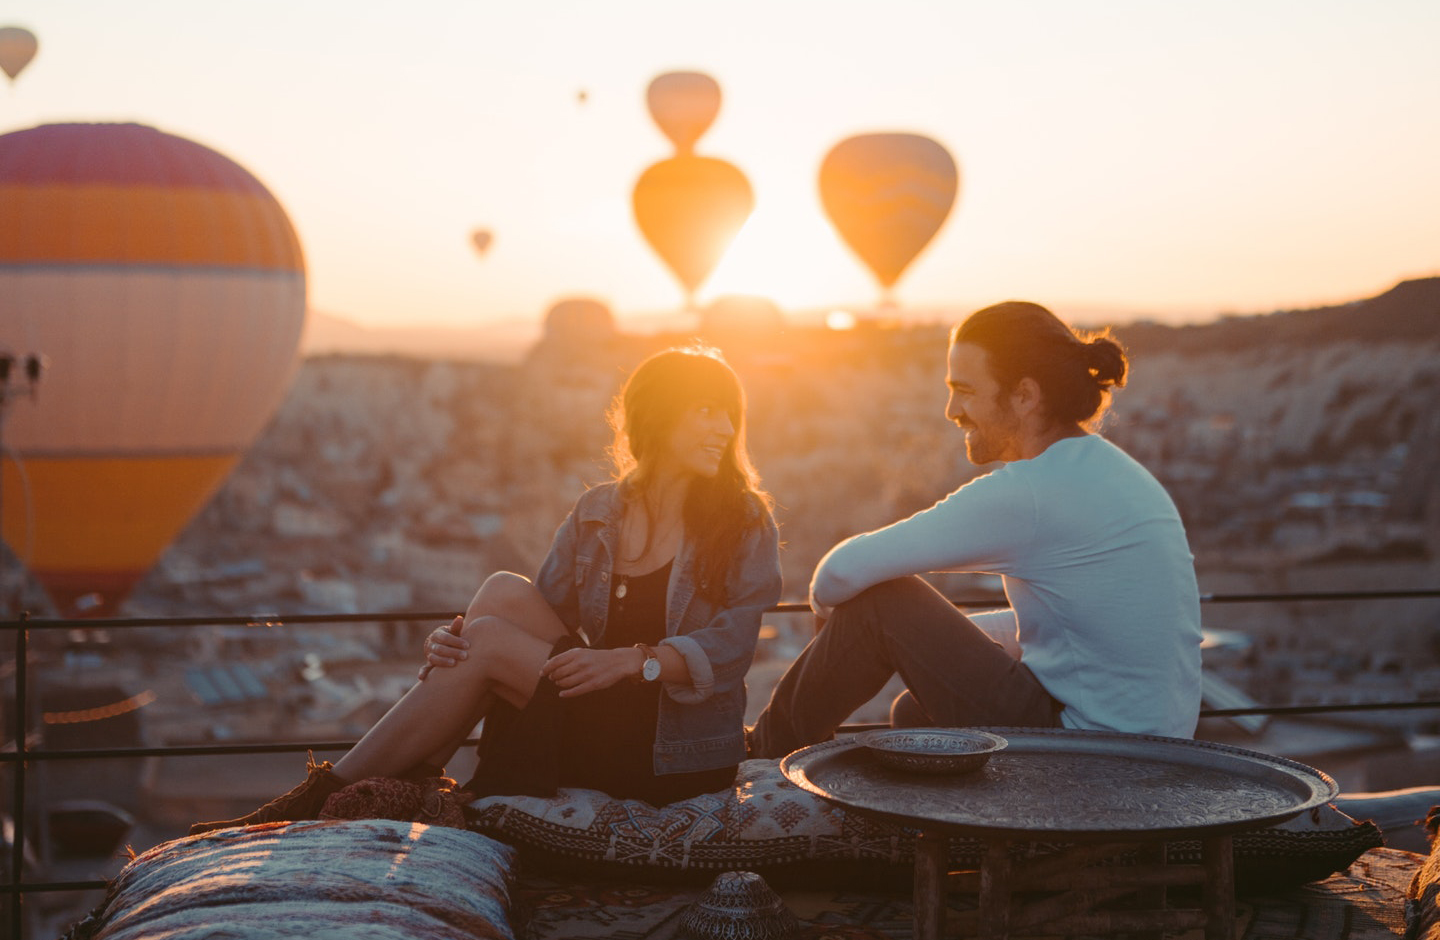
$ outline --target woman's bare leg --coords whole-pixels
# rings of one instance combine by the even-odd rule
[[[474,727],[497,696],[518,707],[524,707],[533,694],[554,642],[566,633],[565,627],[528,579],[502,572],[486,580],[467,609],[462,635],[471,643],[467,658],[450,667],[431,669],[426,678],[411,688],[332,769],[335,774],[350,783],[373,776],[396,776],[424,762],[442,766]]]

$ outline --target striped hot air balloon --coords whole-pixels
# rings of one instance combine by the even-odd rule
[[[946,148],[932,138],[910,133],[880,133],[854,136],[840,142],[824,157],[818,178],[823,207],[840,236],[872,272],[884,292],[890,291],[910,264],[936,234],[952,210],[960,184],[959,168]]]
[[[227,157],[190,140],[136,124],[54,124],[0,135],[0,349],[46,355],[49,367],[33,401],[12,401],[6,414],[2,535],[64,613],[109,614],[219,486],[280,403],[295,367],[307,302],[302,248],[281,205],[255,177]]]

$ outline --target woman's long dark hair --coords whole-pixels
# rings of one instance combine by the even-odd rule
[[[632,373],[608,411],[615,438],[610,450],[616,477],[623,483],[627,497],[638,499],[681,418],[700,402],[710,402],[726,410],[735,432],[725,450],[715,477],[696,476],[690,483],[683,508],[683,523],[697,544],[698,590],[715,600],[724,598],[730,564],[748,528],[760,521],[756,510],[771,511],[772,504],[748,455],[745,434],[745,396],[738,378],[715,348],[695,346],[664,350],[647,358]]]

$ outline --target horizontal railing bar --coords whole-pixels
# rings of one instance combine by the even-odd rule
[[[221,626],[264,626],[277,627],[300,624],[393,622],[415,620],[452,620],[459,611],[416,611],[398,612],[303,614],[258,613],[242,615],[227,615],[133,618],[36,618],[28,620],[0,620],[0,629],[120,629],[146,627]]]
[[[1230,594],[1201,594],[1200,603],[1243,603],[1266,602],[1366,600],[1434,598],[1440,598],[1440,589],[1401,589],[1403,590],[1270,593]]]
[[[4,883],[0,885],[0,895],[7,895],[50,892],[89,890],[107,888],[110,882],[106,880],[82,880],[68,882]]]
[[[311,750],[319,752],[347,751],[357,744],[358,740],[335,741],[235,744],[227,745],[191,745],[121,748],[72,749],[60,750],[27,749],[23,759],[28,761],[158,757],[175,756],[232,756],[273,753],[296,753]],[[15,763],[21,756],[10,750],[0,751],[0,763]],[[480,738],[471,738],[461,743],[471,746],[478,745]]]
[[[1332,712],[1349,712],[1430,708],[1440,708],[1440,700],[1416,700],[1418,701],[1387,702],[1345,703],[1280,706],[1260,706],[1225,709],[1202,709],[1199,717],[1227,717],[1257,715],[1313,714]]]
[[[239,615],[193,616],[177,617],[76,619],[44,618],[0,620],[0,629],[120,629],[144,627],[219,626],[281,626],[299,624],[353,623],[450,620],[458,613],[453,610],[421,611],[363,613],[287,614],[275,612],[261,612]],[[1373,591],[1208,594],[1200,595],[1200,603],[1216,604],[1440,598],[1440,588]],[[1003,607],[1009,605],[1005,597],[996,596],[951,599],[955,606],[965,608]],[[767,613],[809,613],[809,604],[802,602],[784,602],[769,608]]]
[[[177,756],[241,756],[250,754],[346,751],[355,746],[356,740],[324,741],[214,745],[187,745],[159,747],[54,750],[28,749],[23,757],[12,751],[0,751],[0,764],[14,763],[20,760],[35,761],[158,757]],[[1200,718],[1219,718],[1258,715],[1269,716],[1435,708],[1440,709],[1440,699],[1397,702],[1344,703],[1286,706],[1265,706],[1225,709],[1201,709]],[[871,729],[871,725],[847,724],[839,728],[843,732]],[[462,743],[469,746],[478,745],[479,738],[471,738]]]

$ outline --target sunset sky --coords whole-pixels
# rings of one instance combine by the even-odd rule
[[[1191,319],[1346,301],[1378,293],[1402,278],[1440,274],[1440,11],[1436,0],[1015,0],[507,0],[414,0],[406,4],[329,0],[247,0],[246,4],[164,0],[3,0],[0,25],[24,25],[41,39],[37,59],[0,98],[0,133],[58,121],[139,121],[219,149],[258,176],[287,208],[307,254],[311,308],[368,325],[472,323],[539,318],[558,297],[597,296],[623,318],[678,310],[684,294],[635,228],[629,192],[643,170],[672,150],[645,110],[646,85],[662,71],[701,70],[720,82],[725,104],[696,150],[737,164],[753,184],[758,208],[698,297],[701,304],[726,292],[764,294],[788,310],[864,309],[879,297],[873,278],[833,233],[817,198],[816,173],[827,150],[851,134],[894,129],[928,135],[947,146],[962,170],[961,195],[945,226],[898,283],[896,300],[915,314],[1021,296],[1075,317]],[[468,242],[473,227],[493,229],[495,243],[482,259]]]

